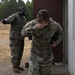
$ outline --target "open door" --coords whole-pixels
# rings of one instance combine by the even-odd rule
[[[60,23],[63,28],[63,0],[33,0],[33,10],[34,8],[33,12],[34,18],[35,18],[38,10],[42,8],[44,8],[48,10],[51,17],[56,21]],[[62,62],[63,60],[63,42],[61,42],[57,47],[53,48],[54,58],[55,56],[54,61],[55,62]]]

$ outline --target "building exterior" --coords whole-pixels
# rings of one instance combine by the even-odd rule
[[[63,35],[63,40],[59,46],[54,49],[52,50],[54,50],[55,60],[53,61],[58,62],[62,62],[66,67],[70,73],[71,75],[75,75],[75,20],[74,22],[75,18],[75,10],[74,6],[75,8],[74,2],[75,4],[75,0],[33,0],[33,7],[34,11],[33,9],[34,17],[35,19],[38,10],[42,8],[44,8],[48,10],[50,14],[51,17],[53,17],[53,19],[60,23],[64,30]]]
[[[68,66],[69,72],[73,75],[75,75],[75,7],[74,9],[75,4],[74,6],[75,0],[68,0]]]

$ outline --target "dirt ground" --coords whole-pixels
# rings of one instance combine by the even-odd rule
[[[7,59],[11,57],[11,54],[9,44],[9,35],[10,29],[10,25],[5,25],[0,23],[0,61]],[[25,44],[24,49],[23,58],[24,58],[28,59],[30,51],[31,41],[28,40],[28,38],[25,38]]]
[[[29,58],[31,43],[32,42],[27,39],[29,38],[25,38],[25,43],[23,56],[21,61],[21,65],[25,70],[19,74],[17,74],[13,72],[12,71],[11,57],[11,54],[9,44],[9,37],[10,25],[3,25],[1,22],[0,24],[0,75],[28,75],[28,70],[29,69],[25,68],[25,62],[27,62]],[[63,65],[55,65],[52,67],[53,75],[71,75],[61,66]]]
[[[4,24],[0,23],[0,75],[1,75],[1,72],[4,73],[2,72],[2,69],[5,69],[6,66],[6,64],[8,68],[10,68],[11,67],[11,52],[10,52],[10,47],[9,47],[9,32],[10,32],[10,25],[4,25]],[[21,62],[22,62],[22,65],[24,67],[24,64],[26,61],[28,61],[28,58],[29,58],[29,53],[30,53],[30,46],[31,46],[31,41],[28,40],[28,38],[25,38],[25,46],[24,46],[24,53],[23,53],[22,61]],[[6,75],[6,74],[2,74],[2,75]],[[9,69],[6,69],[9,70]],[[3,70],[4,71],[4,70]],[[8,75],[8,74],[7,74]],[[9,75],[10,75],[10,74]],[[14,74],[13,74],[14,75]],[[22,75],[22,74],[21,75]]]

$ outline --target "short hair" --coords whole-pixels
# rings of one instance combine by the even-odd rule
[[[43,9],[39,10],[36,16],[37,21],[40,22],[44,22],[42,21],[48,22],[49,20],[49,14],[47,10],[46,9]]]

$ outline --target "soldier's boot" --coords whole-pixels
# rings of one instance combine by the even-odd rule
[[[19,67],[17,68],[21,71],[23,71],[25,70],[21,67]]]
[[[25,68],[29,68],[29,62],[26,62],[25,64]]]
[[[13,67],[12,71],[16,73],[20,73],[19,69],[17,67]]]

